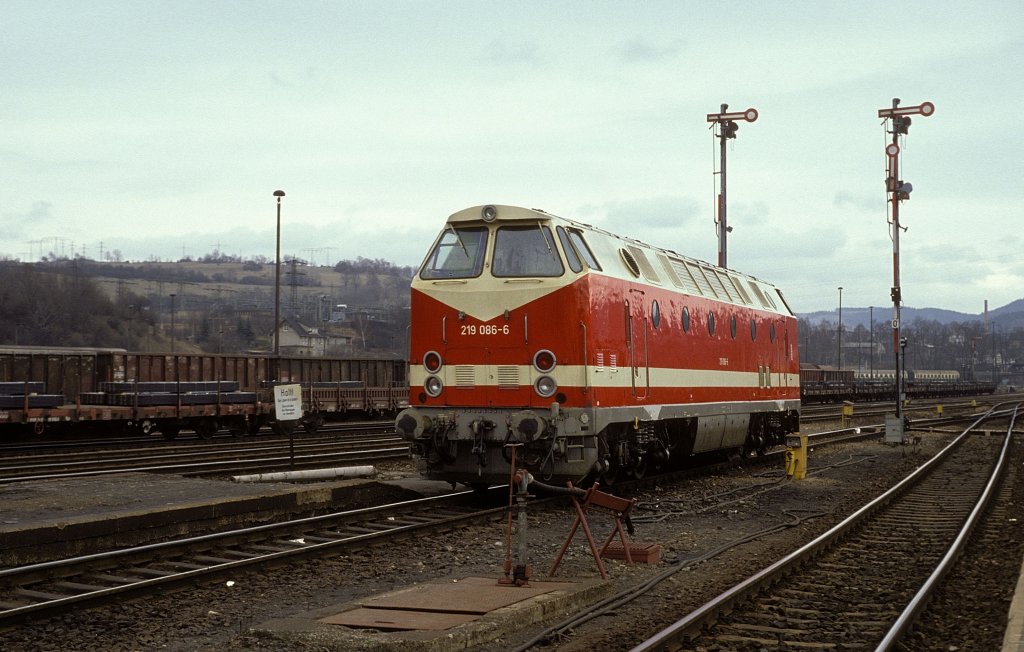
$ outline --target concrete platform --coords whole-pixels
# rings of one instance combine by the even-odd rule
[[[1005,652],[1024,652],[1024,564],[1020,573],[1008,614],[1007,626],[1001,650]]]
[[[294,645],[343,650],[372,650],[380,652],[444,652],[469,649],[517,632],[526,627],[577,611],[612,594],[614,589],[610,583],[597,579],[567,581],[531,580],[528,587],[501,586],[495,577],[463,577],[420,584],[291,617],[271,620],[251,630],[265,639],[270,638]]]
[[[424,484],[420,479],[381,481],[361,479],[307,484],[273,483],[246,484],[162,474],[130,473],[69,479],[33,481],[0,486],[0,565],[25,564],[205,532],[216,528],[239,527],[261,523],[285,516],[354,508],[413,498],[426,493],[442,493],[450,487],[443,483]]]

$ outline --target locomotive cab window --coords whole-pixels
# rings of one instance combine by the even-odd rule
[[[554,236],[549,227],[539,224],[525,226],[503,226],[496,231],[492,268],[492,274],[497,277],[556,277],[564,274],[564,266],[555,244]]]
[[[423,280],[470,278],[479,276],[482,270],[487,238],[487,227],[465,227],[457,229],[449,225],[438,239],[434,247],[428,255],[419,275]]]

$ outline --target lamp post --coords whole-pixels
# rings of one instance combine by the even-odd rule
[[[133,350],[133,329],[132,327],[135,308],[134,304],[130,304],[128,307],[128,321],[129,325],[128,334],[128,338],[129,350]]]
[[[175,301],[176,293],[170,293],[171,305],[171,354],[173,355],[175,352]]]
[[[281,213],[281,198],[285,196],[284,190],[276,190],[272,195],[277,198],[276,243],[275,284],[275,310],[274,333],[274,357],[280,356],[279,330],[280,326],[280,279],[281,259],[280,255]]]
[[[873,358],[874,348],[874,332],[873,309],[873,305],[870,308],[870,344],[871,344],[869,361],[870,375],[871,379],[874,380]]]
[[[837,338],[837,349],[838,369],[842,371],[842,296],[843,286],[838,286],[839,296],[838,317]]]

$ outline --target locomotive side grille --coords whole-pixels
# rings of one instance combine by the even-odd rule
[[[474,366],[468,365],[458,365],[454,367],[455,375],[456,387],[463,388],[472,388],[476,386],[476,370]]]
[[[519,367],[512,365],[503,365],[497,367],[497,377],[499,389],[519,389],[520,382]]]

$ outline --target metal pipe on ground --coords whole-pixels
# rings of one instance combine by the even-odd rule
[[[376,473],[375,467],[370,465],[362,466],[340,467],[321,469],[313,469],[232,476],[232,480],[236,482],[266,482],[347,478],[355,478],[374,477]]]

